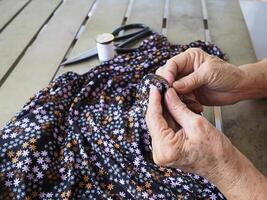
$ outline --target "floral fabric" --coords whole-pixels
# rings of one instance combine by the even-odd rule
[[[170,45],[165,37],[155,33],[142,43],[138,49],[134,52],[116,56],[113,60],[104,63],[81,75],[70,72],[59,77],[45,88],[37,93],[11,120],[0,132],[0,199],[85,199],[206,199],[217,200],[225,198],[217,188],[207,180],[197,175],[183,172],[177,169],[159,167],[153,162],[151,150],[151,140],[144,117],[147,106],[149,89],[151,85],[157,86],[163,93],[168,86],[166,82],[153,74],[157,68],[163,65],[171,57],[191,47],[197,47],[201,48],[210,54],[224,58],[224,54],[214,45],[200,41],[193,42],[187,45]]]

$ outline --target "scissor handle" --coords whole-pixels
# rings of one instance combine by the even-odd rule
[[[122,26],[114,30],[112,33],[115,37],[114,36],[114,41],[125,40],[119,44],[115,44],[116,48],[115,49],[117,53],[126,53],[131,52],[136,50],[136,48],[124,48],[128,45],[140,39],[152,34],[153,33],[151,29],[147,26],[143,24],[138,23],[134,24],[130,24]],[[82,61],[95,56],[97,55],[97,51],[96,48],[92,48],[94,49],[90,49],[83,53],[70,59],[69,59],[61,64],[62,65],[66,65],[71,64]],[[121,30],[122,31],[126,31],[130,29],[141,29],[141,30],[120,36],[118,36]]]
[[[114,41],[117,41],[133,37],[133,36],[137,35],[142,32],[146,30],[146,29],[150,29],[149,27],[144,24],[138,23],[134,23],[136,24],[128,24],[120,27],[116,29],[111,33],[115,36]],[[126,31],[131,29],[142,29],[140,30],[132,33],[121,35],[123,36],[118,36],[118,34],[122,31]]]
[[[115,46],[118,48],[122,48],[125,47],[130,44],[137,41],[142,38],[146,38],[145,37],[152,34],[152,32],[148,27],[144,29],[137,34],[136,34],[133,36],[129,38],[121,43]]]

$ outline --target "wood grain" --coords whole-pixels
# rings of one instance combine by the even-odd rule
[[[0,108],[1,112],[0,119],[0,127],[17,111],[21,108],[24,103],[36,92],[44,87],[49,83],[75,36],[81,24],[88,12],[93,2],[94,1],[82,0],[66,0],[59,9],[47,25],[45,29],[43,29],[29,49],[5,82],[0,89]]]
[[[75,56],[91,48],[96,47],[95,39],[98,34],[106,32],[111,32],[115,29],[118,28],[121,24],[129,2],[128,0],[122,0],[118,1],[116,0],[98,0],[97,2],[96,9],[91,18],[89,18],[88,22],[85,27],[85,28],[68,57]],[[68,71],[73,71],[80,74],[86,72],[93,67],[99,64],[98,58],[94,58],[89,60],[82,63],[65,66],[61,66],[57,74],[57,76]],[[112,12],[110,11],[112,7]]]
[[[223,51],[227,53],[230,62],[237,65],[248,63],[256,61],[256,57],[249,35],[242,13],[239,4],[238,0],[226,0],[222,1],[216,0],[206,0],[207,4],[208,18],[209,28],[212,40],[220,47],[221,47]]]
[[[134,0],[132,10],[128,20],[127,19],[127,24],[134,23],[143,23],[147,25],[153,30],[159,33],[161,33],[162,29],[162,25],[164,6],[164,1],[162,0],[153,0],[153,2],[149,0]]]
[[[267,139],[267,100],[265,99],[259,100],[244,101],[234,105],[222,107],[222,113],[224,129],[224,133],[228,136],[232,143],[244,154],[245,154],[260,171],[267,175],[267,145],[266,147]],[[255,53],[251,43],[247,28],[242,15],[239,4],[237,0],[226,0],[222,1],[214,0],[207,0],[207,5],[209,20],[209,27],[211,34],[211,39],[228,54],[229,62],[238,65],[244,64],[256,61]]]
[[[170,0],[169,10],[169,14],[167,22],[167,35],[170,42],[173,43],[178,44],[178,43],[182,44],[186,44],[193,41],[198,40],[203,40],[205,39],[204,34],[204,30],[202,12],[201,1],[189,0],[179,0],[181,1]]]
[[[48,1],[38,0],[33,0],[12,22],[0,35],[0,50],[1,48],[0,55],[1,59],[0,60],[0,86],[3,81],[4,77],[8,75],[12,70],[12,69],[21,55],[22,55],[43,25],[44,25],[47,19],[51,16],[53,12],[60,4],[61,0]]]
[[[1,15],[0,20],[0,32],[13,18],[15,18],[18,13],[25,7],[30,0],[1,0],[0,3],[0,11]]]

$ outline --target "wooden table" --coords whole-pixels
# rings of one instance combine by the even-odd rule
[[[98,34],[104,32],[110,32],[115,28],[123,24],[139,22],[147,24],[154,30],[167,36],[171,43],[186,43],[200,39],[214,42],[228,54],[230,62],[237,65],[257,61],[252,47],[247,29],[237,0],[102,0],[0,0],[0,123],[1,127],[12,117],[35,92],[44,87],[55,77],[67,71],[74,71],[78,73],[83,73],[100,63],[96,59],[76,65],[65,67],[59,67],[60,63],[65,59],[95,46],[94,38]],[[231,106],[222,107],[222,112],[224,132],[231,140],[261,171],[267,175],[267,100],[258,100],[256,101],[247,101]],[[212,108],[205,108],[205,115],[214,124],[214,113]]]

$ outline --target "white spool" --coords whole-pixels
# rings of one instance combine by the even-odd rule
[[[112,34],[108,33],[105,33],[98,35],[96,39],[97,45],[98,56],[100,61],[101,62],[108,61],[114,58],[115,54],[115,49],[113,41],[114,40],[114,36]]]

